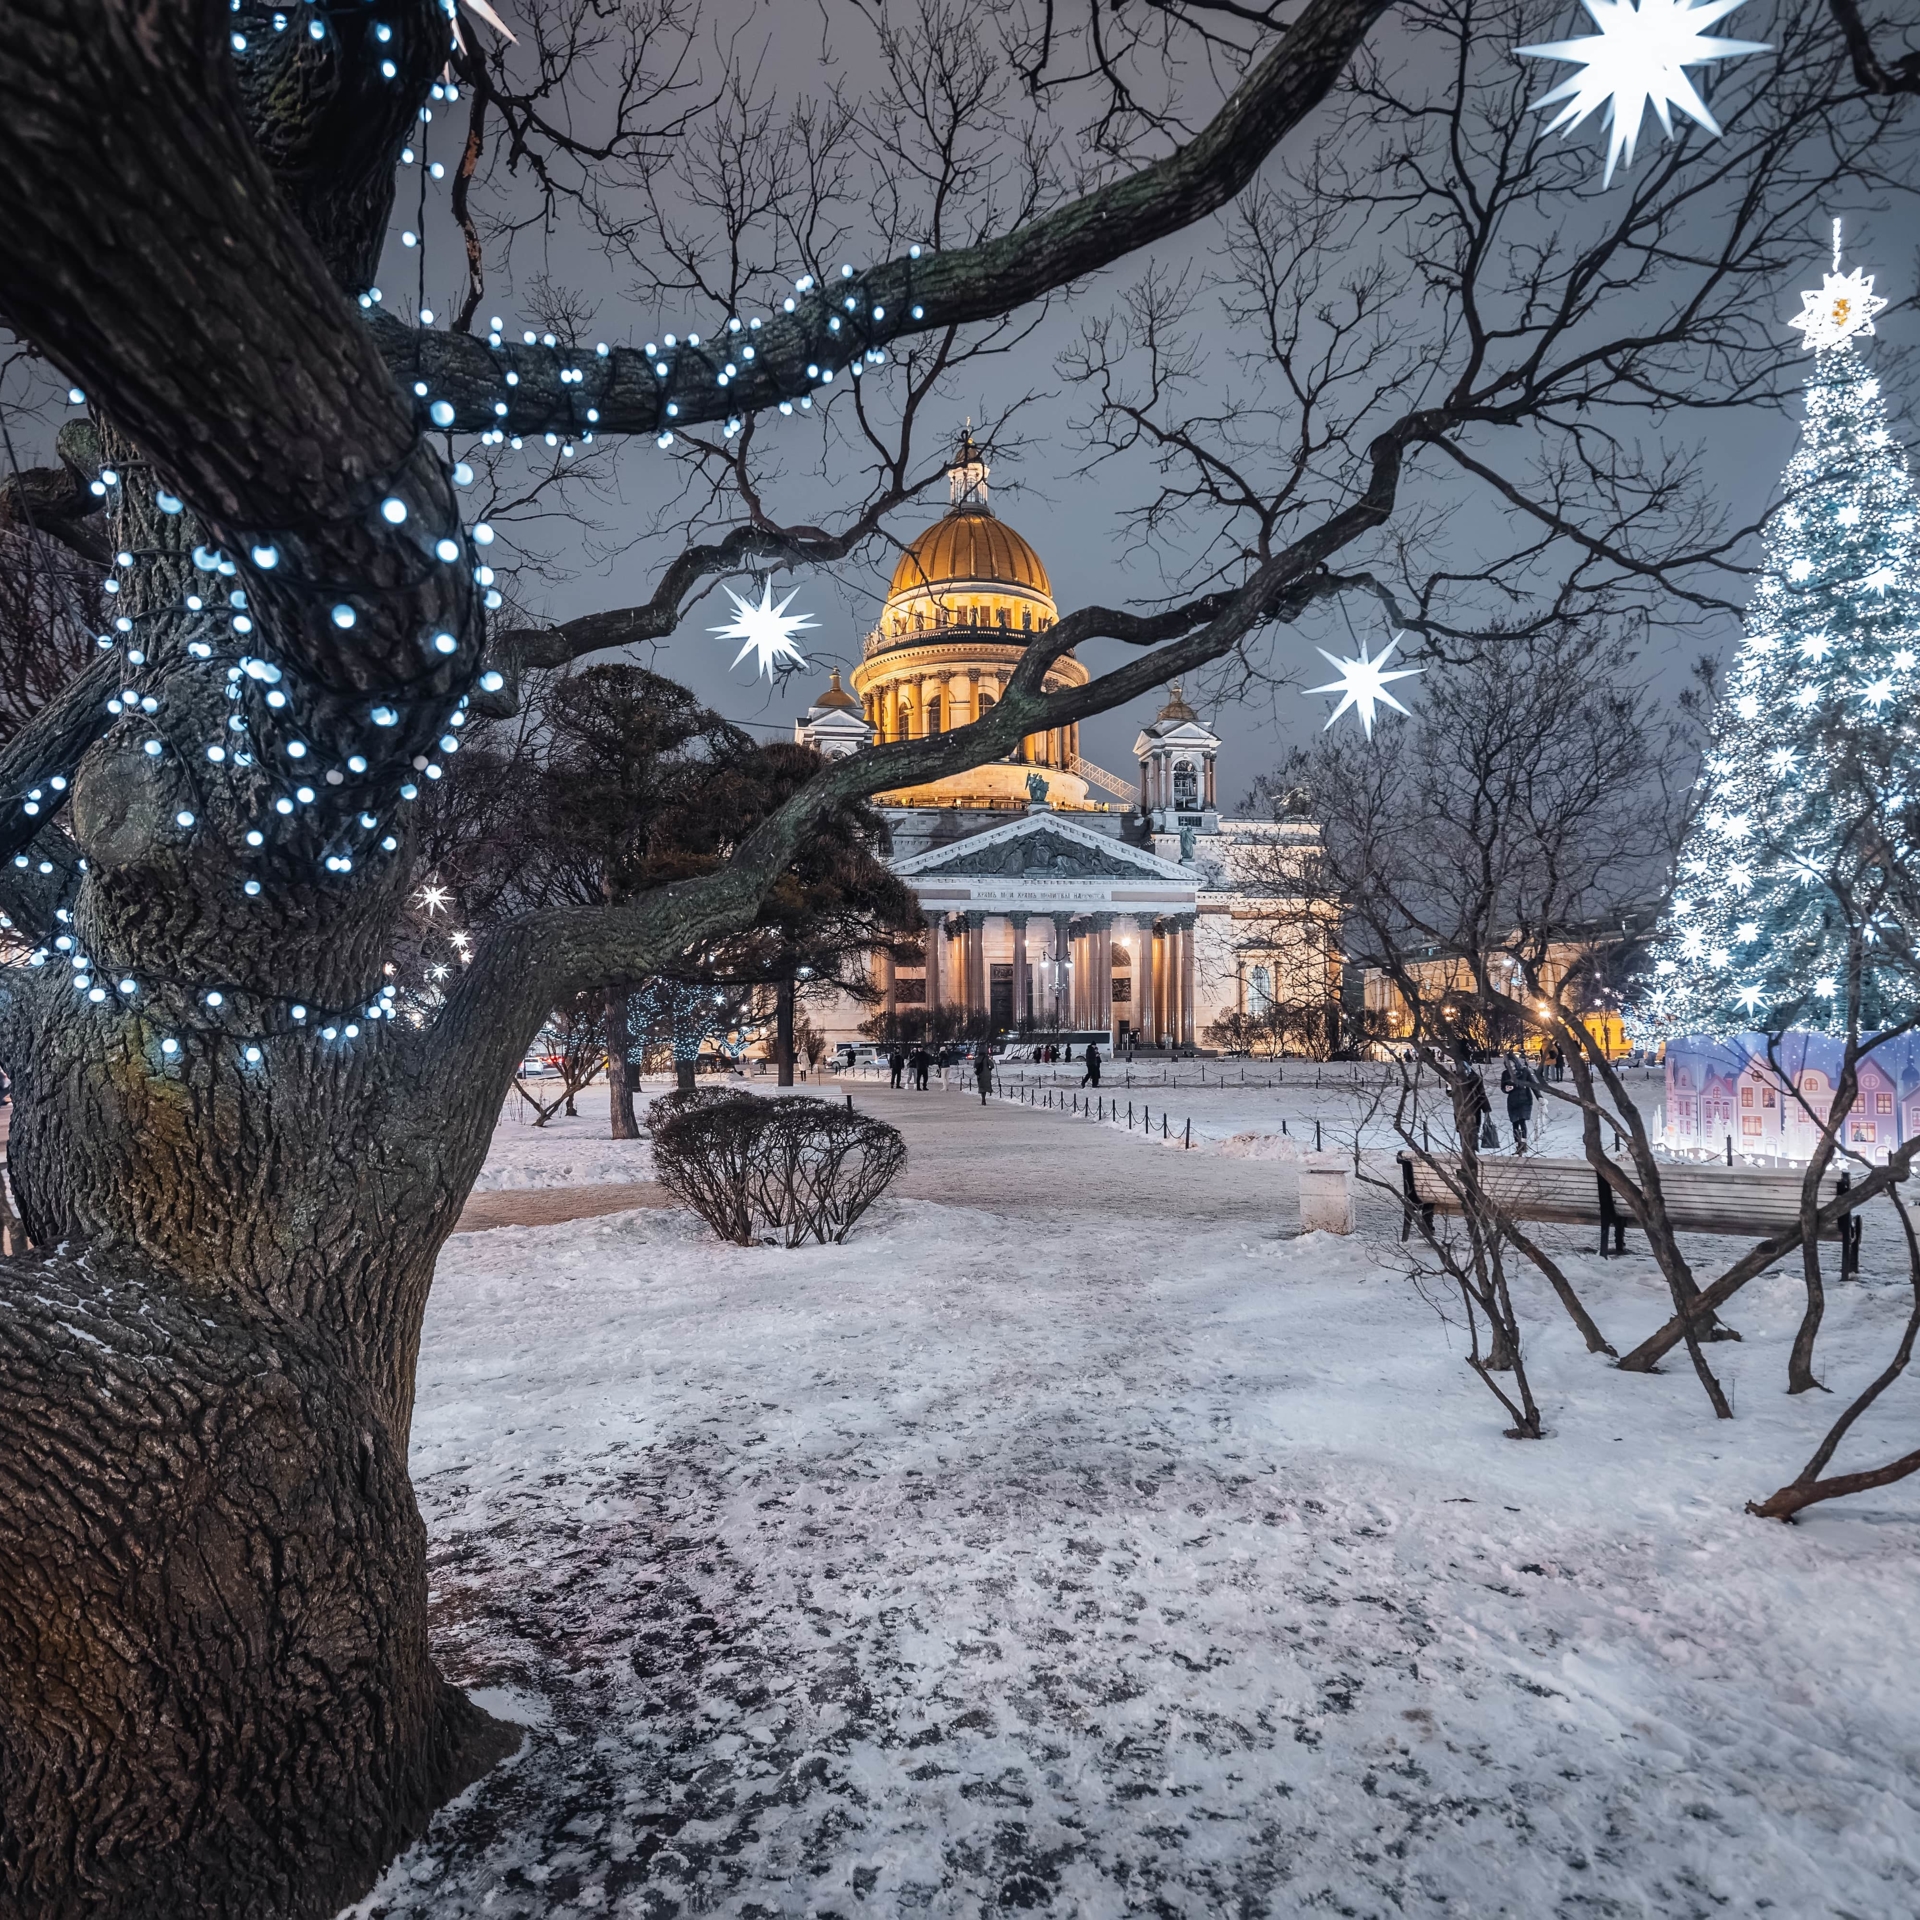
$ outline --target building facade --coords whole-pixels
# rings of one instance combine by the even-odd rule
[[[874,1007],[843,995],[808,1012],[834,1043],[882,1032],[1103,1037],[1145,1046],[1204,1046],[1226,1016],[1256,1014],[1281,999],[1336,999],[1338,965],[1310,884],[1317,832],[1306,820],[1223,821],[1217,807],[1218,738],[1176,688],[1136,741],[1137,779],[1124,779],[1084,760],[1073,724],[1027,737],[1011,755],[946,779],[875,796],[892,836],[891,866],[918,897],[927,925],[915,963],[876,958]],[[1030,639],[1058,618],[1046,570],[1032,546],[990,510],[987,465],[966,439],[949,473],[950,511],[905,549],[847,692],[836,675],[795,727],[795,739],[831,756],[962,727],[992,706]],[[1048,670],[1048,689],[1086,684],[1087,670],[1069,651]]]

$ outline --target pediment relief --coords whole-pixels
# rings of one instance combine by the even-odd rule
[[[923,864],[921,872],[937,871],[942,877],[1076,879],[1140,878],[1143,866],[1105,848],[1097,848],[1058,832],[1045,830],[1009,837],[994,844],[968,849],[962,846],[943,859]]]

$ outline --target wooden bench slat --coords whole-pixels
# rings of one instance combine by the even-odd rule
[[[1663,1167],[1662,1188],[1669,1217],[1678,1231],[1757,1237],[1790,1225],[1799,1217],[1801,1177],[1797,1172],[1741,1168]],[[1484,1159],[1479,1163],[1481,1185],[1490,1201],[1517,1219],[1597,1227],[1603,1223],[1598,1176],[1584,1159]],[[1409,1170],[1413,1203],[1447,1213],[1460,1212],[1459,1203],[1438,1173],[1419,1158],[1402,1152],[1401,1165]],[[1819,1195],[1823,1206],[1836,1196],[1843,1170],[1834,1169],[1823,1176]],[[1625,1206],[1616,1200],[1610,1210],[1615,1224],[1635,1225]],[[1844,1242],[1849,1228],[1842,1222],[1822,1232],[1821,1239]],[[1456,1156],[1434,1156],[1443,1169],[1457,1164]]]

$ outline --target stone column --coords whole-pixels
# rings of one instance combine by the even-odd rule
[[[966,980],[965,997],[969,1013],[984,1018],[991,1012],[984,958],[984,937],[985,913],[970,911],[964,917],[964,963]]]
[[[980,699],[981,691],[979,669],[968,669],[966,676],[968,687],[967,701],[969,722],[980,718]]]
[[[1159,1030],[1158,1011],[1155,1001],[1158,970],[1154,966],[1155,918],[1148,913],[1135,918],[1139,951],[1135,967],[1133,988],[1135,999],[1133,1017],[1142,1045],[1156,1045]]]
[[[1007,916],[1012,932],[1012,1022],[1017,1034],[1029,1018],[1029,993],[1027,941],[1028,913],[1014,912]]]
[[[1177,948],[1172,922],[1160,921],[1156,934],[1158,957],[1157,968],[1156,1026],[1160,1044],[1169,1044],[1178,1029],[1174,1014],[1175,981],[1177,970]]]
[[[1216,803],[1216,766],[1214,758],[1208,754],[1203,761],[1204,772],[1203,805],[1206,809],[1212,810]]]
[[[1179,996],[1181,1005],[1180,1022],[1181,1045],[1190,1047],[1195,1044],[1196,1021],[1195,974],[1195,916],[1186,916],[1180,925],[1180,977]]]
[[[925,1006],[929,1021],[941,1005],[943,985],[941,961],[944,932],[940,916],[926,916],[926,925],[924,934],[925,988]]]
[[[1113,1028],[1112,963],[1112,928],[1114,916],[1110,913],[1097,913],[1091,917],[1090,948],[1090,1027],[1107,1031],[1110,1041]]]
[[[892,1025],[897,1013],[896,994],[897,968],[892,952],[882,949],[876,957],[878,983],[883,995],[882,1012],[888,1024],[888,1035],[892,1037]]]
[[[1073,949],[1073,936],[1071,932],[1071,915],[1054,913],[1054,976],[1058,982],[1054,990],[1054,1010],[1051,1017],[1057,1027],[1072,1027],[1073,1019],[1073,975],[1066,970],[1066,963]]]

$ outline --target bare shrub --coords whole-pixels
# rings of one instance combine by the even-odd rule
[[[890,1183],[906,1160],[900,1132],[884,1122],[804,1095],[770,1099],[719,1089],[665,1096],[648,1109],[656,1167],[663,1184],[726,1240],[750,1246],[759,1230],[774,1230],[790,1248],[809,1240],[839,1243]]]

